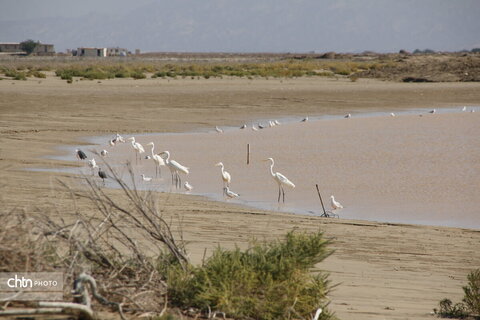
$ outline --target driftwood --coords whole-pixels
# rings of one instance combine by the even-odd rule
[[[0,317],[8,317],[34,315],[77,315],[79,319],[86,320],[94,320],[94,313],[91,307],[91,298],[88,289],[86,285],[89,285],[93,298],[102,304],[115,307],[123,320],[126,320],[120,303],[111,302],[98,293],[96,282],[94,278],[82,272],[76,279],[74,285],[73,295],[76,302],[57,302],[41,301],[34,303],[30,302],[31,308],[18,309],[18,308],[0,311]],[[11,296],[11,301],[15,299],[15,296]]]

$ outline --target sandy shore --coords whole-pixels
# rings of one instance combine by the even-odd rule
[[[47,208],[52,201],[59,207],[71,205],[68,198],[58,190],[55,179],[71,175],[25,171],[24,168],[41,167],[76,166],[75,162],[51,160],[44,157],[56,152],[57,145],[80,145],[82,137],[116,133],[178,132],[210,129],[219,124],[235,126],[257,119],[295,116],[350,113],[374,111],[394,111],[412,108],[434,108],[480,104],[480,83],[409,84],[368,81],[350,81],[330,79],[264,80],[152,80],[79,81],[70,85],[54,78],[41,81],[0,81],[0,126],[1,210],[10,210],[15,207],[29,212],[39,208]],[[343,319],[431,319],[430,312],[443,297],[460,300],[467,273],[480,265],[480,255],[476,248],[480,240],[479,230],[369,222],[343,219],[333,220],[251,209],[232,204],[208,201],[202,197],[160,194],[166,213],[184,217],[184,230],[193,261],[200,261],[204,248],[209,250],[219,244],[226,247],[243,246],[253,237],[264,239],[277,238],[293,228],[304,230],[325,230],[327,236],[334,240],[335,254],[317,267],[330,271],[332,283],[341,283],[332,294],[332,309]],[[464,114],[452,118],[447,115],[435,118],[446,127],[465,120],[458,130],[467,130],[477,116],[468,118]],[[350,203],[354,193],[338,186],[330,190]],[[277,170],[293,178],[294,173],[281,161],[281,155],[276,155],[279,159]],[[443,194],[459,192],[452,188],[444,190],[436,189]],[[473,136],[466,136],[462,146],[467,147]],[[428,122],[434,118],[421,117],[412,120]],[[289,192],[288,199],[294,201],[294,194]],[[276,190],[272,189],[272,197],[276,200]],[[412,129],[421,131],[423,127],[419,126]],[[179,154],[178,160],[187,163]],[[434,173],[432,182],[438,183]],[[472,168],[478,174],[478,166]]]

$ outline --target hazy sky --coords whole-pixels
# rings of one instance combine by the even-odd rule
[[[46,43],[53,43],[57,51],[84,46],[112,47],[116,46],[147,51],[296,52],[317,51],[358,52],[369,50],[384,52],[395,52],[399,50],[429,49],[451,51],[480,47],[480,0],[270,0],[36,0],[0,0],[0,42],[14,42],[31,38]]]

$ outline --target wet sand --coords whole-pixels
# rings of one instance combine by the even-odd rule
[[[57,149],[59,145],[86,146],[84,138],[89,136],[112,135],[116,132],[137,134],[160,132],[210,131],[217,125],[237,126],[257,119],[352,113],[420,108],[480,105],[480,83],[439,83],[409,84],[374,81],[315,78],[272,80],[223,79],[166,81],[161,79],[96,81],[81,81],[70,84],[60,80],[48,78],[41,81],[0,81],[0,199],[2,212],[8,212],[14,208],[30,213],[36,210],[50,210],[53,203],[60,212],[71,209],[72,199],[56,184],[56,179],[71,179],[71,173],[33,172],[27,168],[47,168],[77,167],[76,161],[50,160],[49,155],[73,156],[70,152]],[[430,311],[445,297],[459,302],[468,272],[480,265],[480,254],[477,248],[480,241],[480,231],[468,229],[395,224],[343,219],[329,219],[261,210],[224,202],[213,202],[203,197],[159,193],[158,197],[165,215],[176,222],[181,216],[184,235],[193,262],[200,262],[206,247],[207,255],[218,245],[225,247],[245,247],[250,239],[276,239],[292,229],[304,231],[324,230],[326,236],[333,241],[334,254],[317,266],[330,272],[332,284],[340,284],[331,294],[331,307],[341,319],[431,319]],[[332,185],[332,190],[324,190],[325,194],[334,193],[346,207],[343,216],[357,202],[334,184],[318,182],[321,186]],[[278,154],[276,169],[295,181],[296,172],[281,159],[284,155]],[[242,173],[234,170],[235,164],[224,161],[233,175],[232,188],[240,188]],[[269,203],[276,203],[276,186],[270,181],[261,187],[269,187]],[[188,151],[185,157],[175,150],[175,159],[194,168]],[[268,176],[268,167],[262,161],[256,169],[263,177]],[[210,167],[218,185],[213,193],[220,194],[218,168]],[[333,160],[327,159],[319,168],[324,176],[324,167],[331,168]],[[448,127],[458,118],[438,117]],[[295,192],[288,192],[287,205],[295,200]],[[78,209],[89,209],[88,204],[78,200]],[[259,148],[252,149],[254,159],[259,160]],[[109,190],[113,197],[119,196],[118,190]],[[279,127],[261,134],[273,134]],[[370,188],[367,182],[361,189]],[[196,187],[203,183],[196,181]]]
[[[327,210],[331,210],[329,197],[332,193],[345,209],[336,211],[342,218],[472,228],[480,229],[480,139],[480,113],[461,112],[459,108],[448,113],[429,114],[424,111],[392,117],[387,113],[381,116],[309,121],[305,123],[297,121],[253,132],[250,125],[245,129],[231,128],[220,134],[216,132],[188,134],[172,134],[137,136],[137,141],[143,144],[146,150],[142,157],[151,154],[151,147],[145,145],[152,140],[155,144],[155,153],[169,149],[173,159],[190,168],[190,175],[182,175],[182,179],[194,186],[193,194],[205,195],[219,201],[226,201],[222,195],[223,184],[219,167],[214,167],[215,163],[222,161],[233,178],[229,188],[240,194],[240,198],[229,201],[263,209],[308,214],[322,214],[321,206],[314,184],[319,184]],[[139,178],[140,185],[150,189],[171,192],[185,192],[183,187],[178,191],[171,189],[170,171],[163,166],[163,179],[157,178],[153,161],[143,160],[133,167],[138,176],[142,173],[154,178],[151,182],[145,183]],[[286,202],[277,203],[277,185],[270,174],[270,163],[261,161],[270,157],[275,159],[274,172],[280,172],[288,177],[296,186],[295,190],[285,186]],[[115,147],[102,146],[110,151],[108,160],[124,164],[127,160],[135,164],[134,150],[129,142]],[[247,144],[250,144],[250,165],[246,164]],[[91,148],[101,150],[101,145]]]

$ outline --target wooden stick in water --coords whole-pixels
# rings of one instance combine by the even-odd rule
[[[322,206],[323,212],[323,216],[328,216],[325,209],[321,195],[319,189],[318,184],[316,184],[316,187],[319,198]]]

